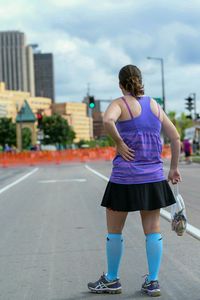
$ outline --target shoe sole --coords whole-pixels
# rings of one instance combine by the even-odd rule
[[[118,294],[122,293],[122,289],[121,288],[119,289],[115,289],[101,290],[97,290],[90,288],[89,289],[92,293],[101,294],[107,293],[108,294]]]
[[[160,290],[158,290],[152,291],[152,292],[145,289],[141,289],[141,291],[149,296],[153,297],[157,297],[161,296],[161,294]]]

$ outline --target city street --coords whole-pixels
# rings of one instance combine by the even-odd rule
[[[93,163],[74,163],[63,165],[0,169],[0,234],[1,238],[0,247],[0,300],[45,300],[116,299],[149,299],[146,295],[141,294],[140,289],[144,280],[143,275],[147,274],[147,267],[145,249],[145,241],[138,212],[131,212],[128,217],[124,232],[125,250],[120,273],[123,291],[121,295],[98,295],[90,293],[87,288],[87,283],[98,279],[106,269],[105,242],[106,233],[105,218],[105,210],[99,205],[107,183],[104,177],[109,177],[111,168],[111,162],[106,161]],[[161,223],[164,246],[163,261],[160,274],[162,300],[200,300],[200,241],[186,233],[183,237],[179,237],[171,230],[170,223],[161,217]],[[180,191],[186,203],[187,213],[190,224],[200,229],[199,173],[200,165],[196,164],[186,165],[181,162],[180,167],[183,181],[180,187]],[[94,174],[87,166],[99,173]],[[166,173],[168,168],[168,162],[165,166]]]

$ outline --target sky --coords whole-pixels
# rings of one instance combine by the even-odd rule
[[[159,60],[147,60],[148,56],[152,57],[163,58],[164,62],[164,70],[166,101],[166,111],[185,112],[185,99],[191,93],[196,93],[197,99],[197,109],[200,113],[200,0],[194,0],[167,0],[103,0],[99,1],[89,0],[14,0],[0,0],[0,30],[19,30],[26,34],[27,44],[38,44],[40,50],[44,53],[52,52],[54,56],[56,102],[76,101],[81,102],[86,94],[89,85],[90,94],[95,96],[95,99],[114,99],[122,95],[118,85],[118,72],[124,65],[131,64],[137,65],[142,70],[145,94],[154,97],[162,97],[161,74],[161,65]],[[106,109],[104,104],[101,109]]]

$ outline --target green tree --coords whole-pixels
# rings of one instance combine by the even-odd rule
[[[67,144],[70,145],[71,145],[76,137],[76,133],[74,132],[72,127],[70,126],[69,125],[69,130],[67,138]]]
[[[189,120],[183,112],[180,116],[181,117],[178,117],[177,121],[179,125],[180,129],[180,132],[181,140],[183,140],[185,135],[185,129],[194,126],[193,122],[190,118]]]
[[[31,138],[32,134],[30,129],[28,128],[23,128],[22,131],[22,149],[26,149],[26,150],[30,148],[31,144],[32,140],[31,142]]]
[[[0,145],[5,146],[5,144],[8,144],[10,146],[15,145],[16,147],[16,124],[12,122],[12,119],[10,118],[0,118]]]
[[[75,133],[74,132],[68,124],[67,120],[66,120],[62,117],[59,115],[55,114],[51,116],[44,116],[42,122],[42,127],[44,134],[43,144],[54,144],[60,146],[58,147],[65,146],[66,146],[69,141],[72,142],[75,137]]]
[[[185,129],[193,126],[193,122],[192,120],[187,118],[185,114],[183,113],[178,117],[176,117],[176,112],[172,111],[168,113],[168,116],[177,129],[180,135],[182,141],[184,139]]]

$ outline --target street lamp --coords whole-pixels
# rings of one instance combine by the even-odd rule
[[[160,61],[161,65],[161,71],[162,87],[162,91],[163,107],[164,112],[165,110],[165,101],[166,103],[165,98],[165,91],[164,76],[164,62],[163,58],[151,57],[147,57],[147,59],[151,59]]]

